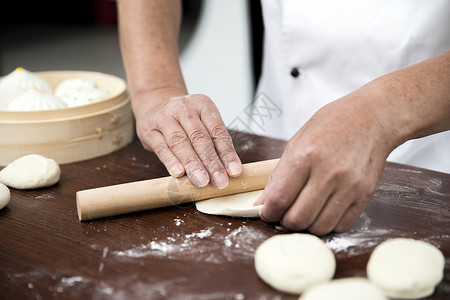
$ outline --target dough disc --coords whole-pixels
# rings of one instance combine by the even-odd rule
[[[3,169],[0,172],[0,182],[10,187],[18,189],[31,189],[49,186],[58,182],[60,178],[60,169],[58,164],[53,160],[37,154],[31,154],[19,158],[9,164]]]
[[[304,292],[299,300],[322,300],[326,299],[341,300],[388,300],[376,286],[366,279],[362,278],[355,278],[338,279],[326,283],[315,285]]]
[[[384,242],[377,246],[372,253],[367,265],[367,275],[370,280],[381,288],[388,297],[399,299],[413,299],[422,298],[432,294],[436,285],[442,280],[445,263],[445,258],[439,249],[432,245],[423,241],[403,238],[396,238]]]
[[[255,191],[231,195],[213,198],[207,200],[199,201],[195,203],[197,210],[205,214],[222,215],[240,217],[259,217],[259,213],[263,205],[254,206],[255,201],[259,198],[263,191],[262,189]]]
[[[312,285],[328,281],[333,277],[335,271],[336,261],[333,253],[322,240],[315,236],[308,234],[293,233],[287,234],[276,235],[264,241],[257,249],[255,253],[255,268],[259,277],[268,284],[277,290],[288,293],[297,294],[301,293]]]
[[[0,183],[0,210],[7,206],[10,200],[10,192],[8,188],[4,185]]]

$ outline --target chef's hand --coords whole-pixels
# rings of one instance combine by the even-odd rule
[[[321,235],[334,231],[341,232],[349,228],[359,217],[372,197],[374,193],[382,173],[388,153],[392,150],[388,144],[386,132],[375,107],[369,104],[375,95],[362,89],[322,108],[290,140],[261,197],[255,205],[264,204],[260,214],[262,219],[269,222],[279,222],[286,228],[297,231],[306,230],[314,234]],[[370,101],[360,101],[363,97]]]
[[[165,166],[170,174],[176,178],[186,174],[194,185],[201,187],[206,186],[209,182],[217,188],[225,188],[228,183],[228,176],[234,177],[240,175],[242,171],[242,164],[235,150],[230,136],[217,108],[210,98],[204,95],[184,95],[181,91],[165,90],[158,90],[144,97],[148,99],[134,99],[133,108],[136,119],[136,128],[138,137],[145,148],[154,152]]]

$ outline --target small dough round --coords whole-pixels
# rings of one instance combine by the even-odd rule
[[[341,300],[359,300],[363,299],[368,300],[387,300],[382,291],[368,280],[364,278],[354,278],[337,279],[326,283],[315,285],[305,291],[299,299],[300,300],[322,300],[326,299]]]
[[[294,294],[300,294],[305,290],[313,285],[327,281],[331,279],[335,273],[336,261],[333,253],[322,240],[315,236],[308,234],[293,233],[287,234],[276,235],[264,241],[257,249],[255,253],[255,268],[258,275],[261,279],[278,291]]]
[[[259,213],[263,205],[259,205],[255,206],[254,204],[261,194],[262,194],[263,190],[255,191],[231,195],[213,198],[206,200],[199,201],[195,203],[196,209],[205,214],[222,215],[240,217],[259,217]]]
[[[3,169],[0,172],[0,182],[10,187],[18,189],[31,189],[49,186],[57,183],[60,178],[60,169],[58,164],[52,159],[36,154],[30,154],[17,159],[9,164]]]
[[[386,295],[392,298],[403,299],[413,299],[422,298],[431,295],[434,291],[435,286],[443,279],[443,273],[445,264],[445,260],[444,256],[440,250],[434,246],[426,242],[412,239],[400,238],[395,238],[382,243],[375,248],[371,255],[367,265],[367,275],[369,279],[383,290]]]
[[[0,183],[0,210],[7,206],[10,200],[10,192],[8,188],[4,184]]]

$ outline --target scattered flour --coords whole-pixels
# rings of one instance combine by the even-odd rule
[[[349,257],[364,254],[370,252],[373,247],[386,239],[388,235],[392,233],[391,231],[383,229],[371,228],[372,219],[368,217],[366,213],[363,213],[360,218],[352,228],[346,232],[337,234],[333,234],[324,239],[324,241],[328,247],[334,252],[337,257]]]
[[[220,264],[224,262],[237,261],[250,261],[258,245],[270,236],[244,224],[233,230],[227,228],[228,233],[223,240],[219,235],[214,235],[214,227],[209,227],[196,232],[184,234],[178,233],[174,233],[163,239],[159,238],[154,238],[148,242],[128,249],[112,251],[111,253],[118,258],[127,259],[133,259],[151,256],[158,257],[163,257],[167,259],[180,259],[192,261],[199,261]]]
[[[133,258],[137,258],[149,256],[167,256],[172,259],[177,253],[196,252],[196,253],[202,249],[195,249],[194,245],[198,245],[200,240],[208,237],[212,235],[212,227],[209,227],[200,231],[184,235],[178,234],[174,236],[170,236],[163,240],[154,239],[147,243],[126,250],[118,251],[113,251],[112,254],[119,256]]]
[[[61,285],[65,287],[71,287],[75,285],[75,284],[82,283],[84,280],[84,278],[80,276],[76,276],[67,278],[65,277],[61,278]]]
[[[373,229],[375,230],[355,231],[351,231],[344,233],[334,235],[325,240],[326,245],[337,254],[338,256],[340,252],[344,252],[344,255],[347,257],[364,254],[370,252],[371,248],[375,246],[387,238],[390,233],[390,231],[382,229]]]
[[[175,218],[174,221],[176,226],[179,226],[185,222],[183,220],[179,218]]]

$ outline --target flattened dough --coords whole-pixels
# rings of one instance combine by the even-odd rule
[[[17,159],[9,164],[3,169],[0,172],[0,182],[10,187],[18,189],[32,189],[50,186],[58,182],[60,178],[60,169],[58,164],[52,159],[36,154],[30,154]]]
[[[276,235],[266,240],[259,246],[255,252],[255,268],[259,277],[268,284],[277,290],[288,293],[295,294],[299,294],[308,288],[314,285],[331,280],[335,273],[336,261],[333,253],[322,240],[315,236],[308,234],[293,233],[287,234]]]
[[[326,283],[315,285],[305,291],[299,299],[300,300],[322,300],[326,299],[341,300],[388,300],[384,295],[381,290],[365,278],[359,278],[355,277],[353,278],[336,279]]]
[[[220,197],[212,198],[207,200],[199,201],[195,203],[197,210],[205,214],[222,215],[240,217],[259,217],[259,213],[263,205],[254,206],[255,201],[259,198],[263,191],[262,189],[255,191]]]
[[[10,200],[10,192],[8,188],[4,185],[0,183],[0,210],[7,206]]]
[[[441,251],[436,247],[426,242],[418,240],[402,238],[395,238],[382,243],[375,248],[371,255],[367,265],[367,276],[371,281],[384,291],[387,296],[397,299],[413,299],[422,298],[432,294],[436,286],[443,278],[445,263],[445,258]]]

